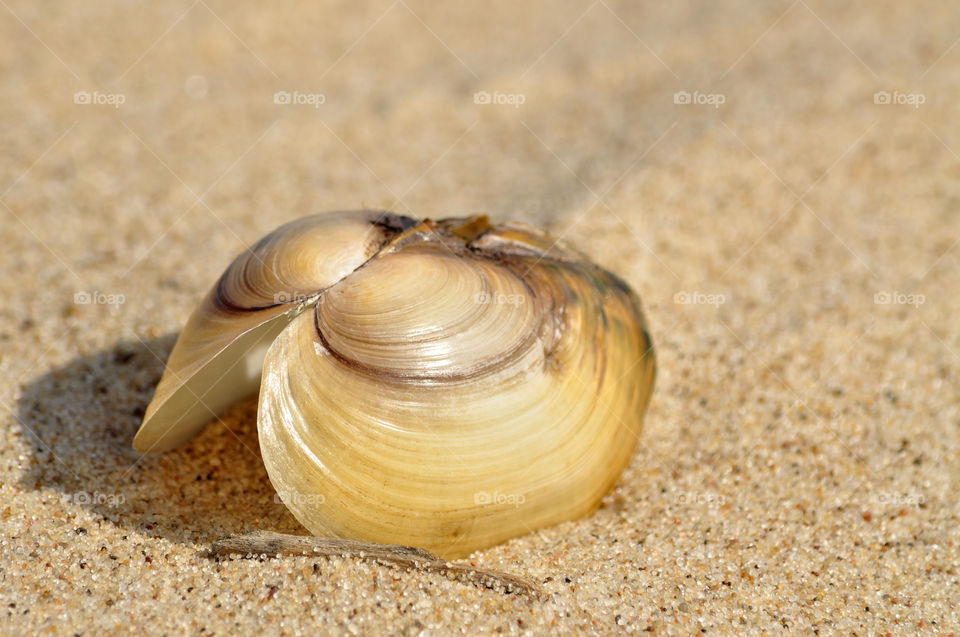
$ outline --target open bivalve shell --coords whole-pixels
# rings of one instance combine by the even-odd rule
[[[422,547],[451,558],[593,511],[632,456],[654,382],[654,353],[637,297],[622,280],[536,229],[515,222],[492,226],[485,217],[423,221],[390,213],[358,211],[313,215],[282,226],[235,259],[191,317],[176,344],[133,446],[142,453],[164,451],[185,442],[222,410],[259,389],[258,426],[262,455],[270,480],[291,512],[312,534]]]

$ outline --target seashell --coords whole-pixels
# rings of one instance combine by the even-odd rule
[[[372,210],[312,215],[279,227],[233,261],[191,317],[179,338],[133,445],[141,453],[164,451],[187,441],[220,411],[259,389],[258,427],[262,456],[271,482],[293,515],[315,535],[423,547],[450,559],[593,511],[624,469],[633,453],[654,382],[654,354],[638,298],[622,280],[541,231],[519,223],[492,225],[485,216],[430,221]]]

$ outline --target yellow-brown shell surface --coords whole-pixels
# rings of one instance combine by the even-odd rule
[[[654,355],[637,297],[622,280],[536,229],[514,223],[491,226],[485,217],[423,221],[388,213],[360,211],[305,217],[271,233],[232,264],[189,321],[176,346],[134,445],[142,453],[170,448],[194,435],[216,412],[255,389],[261,371],[258,425],[263,459],[272,483],[289,509],[314,534],[420,546],[452,558],[594,510],[632,456],[654,381]]]

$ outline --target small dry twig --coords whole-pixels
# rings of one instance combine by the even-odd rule
[[[289,535],[266,531],[257,531],[214,541],[211,545],[209,555],[213,557],[239,554],[249,557],[264,555],[295,555],[357,558],[381,564],[429,572],[438,572],[462,581],[479,584],[492,589],[538,597],[542,592],[537,585],[527,579],[506,573],[455,562],[449,562],[430,552],[420,548],[322,537]]]

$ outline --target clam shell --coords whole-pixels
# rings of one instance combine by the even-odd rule
[[[192,436],[216,410],[255,388],[254,373],[262,360],[258,421],[262,457],[271,481],[291,513],[314,534],[422,547],[452,558],[552,524],[579,517],[595,509],[632,456],[655,378],[654,354],[638,299],[623,281],[540,231],[515,223],[491,226],[485,217],[423,221],[365,211],[310,217],[278,229],[233,263],[184,329],[141,430],[134,444],[143,451],[170,447]],[[270,304],[278,290],[303,295]]]
[[[258,392],[265,349],[310,299],[357,268],[379,251],[386,241],[414,222],[408,218],[372,211],[345,211],[308,216],[281,226],[235,259],[189,318],[176,343],[132,446],[141,453],[165,452],[192,438],[213,418],[238,401]]]

